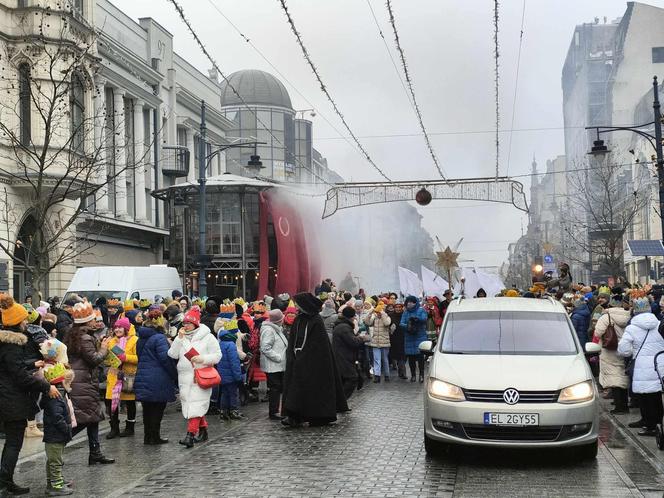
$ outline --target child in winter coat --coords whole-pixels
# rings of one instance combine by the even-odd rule
[[[239,406],[239,399],[238,390],[243,379],[241,367],[241,363],[236,346],[238,327],[236,320],[231,320],[224,323],[224,327],[218,331],[219,345],[222,353],[221,359],[217,365],[217,369],[221,377],[221,384],[219,392],[220,399],[218,405],[220,407],[222,420],[241,420],[243,417],[238,410]]]
[[[46,496],[66,496],[74,493],[70,483],[66,482],[62,474],[63,462],[63,455],[66,444],[72,440],[72,413],[68,393],[71,389],[71,383],[74,377],[74,371],[67,368],[62,376],[49,379],[51,384],[56,386],[60,394],[60,397],[53,398],[43,395],[39,406],[44,410],[44,434],[43,439],[47,461],[47,481]],[[48,380],[48,369],[44,373]]]

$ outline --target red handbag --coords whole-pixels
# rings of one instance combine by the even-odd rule
[[[221,382],[221,378],[216,368],[212,367],[202,367],[204,368],[194,369],[194,377],[195,381],[201,389],[209,389],[219,385]]]

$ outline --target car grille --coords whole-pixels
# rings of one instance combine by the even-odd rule
[[[559,395],[559,391],[519,391],[519,399],[518,404],[525,403],[553,403],[557,402]],[[504,391],[490,390],[482,390],[464,389],[464,394],[467,401],[480,402],[487,402],[504,403],[503,394]]]
[[[462,424],[462,427],[465,432],[468,439],[477,440],[506,441],[557,441],[563,426],[516,427],[479,425],[473,424]]]

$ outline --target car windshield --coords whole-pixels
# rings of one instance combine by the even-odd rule
[[[108,300],[113,298],[117,299],[121,302],[125,301],[127,295],[127,291],[112,291],[82,291],[70,292],[65,295],[63,302],[71,296],[73,295],[77,295],[82,298],[87,298],[88,302],[92,303],[94,304],[98,298],[103,296]]]
[[[552,313],[509,311],[487,311],[485,312],[464,312],[452,313],[448,318],[442,335],[441,352],[452,354],[466,354],[489,355],[493,354],[510,355],[569,355],[578,353],[573,336],[573,332],[565,315],[561,313]]]

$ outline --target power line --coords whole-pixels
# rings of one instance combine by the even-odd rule
[[[279,75],[281,79],[285,81],[317,114],[321,116],[326,123],[338,134],[339,138],[344,139],[351,147],[355,151],[360,154],[361,154],[348,137],[343,136],[342,132],[302,93],[263,53],[239,28],[235,23],[224,14],[214,2],[213,0],[208,0],[212,7],[225,19],[244,41],[250,45],[257,54]]]
[[[404,91],[405,92],[410,105],[412,105],[411,97],[404,81],[398,68],[387,43],[383,32],[381,28],[377,18],[374,10],[371,4],[371,0],[366,0],[368,6],[384,46],[387,52]]]
[[[499,175],[499,164],[500,140],[499,136],[500,120],[499,95],[499,42],[498,38],[499,26],[499,0],[494,0],[494,48],[495,70],[495,104],[496,124],[495,128],[496,166],[496,180]]]
[[[512,108],[511,127],[512,131],[514,128],[518,86],[520,67],[524,30],[526,0],[523,0],[521,24],[519,40],[519,44],[517,60],[516,71],[514,94]],[[506,171],[506,176],[509,176],[509,171],[511,158],[512,144],[512,139],[513,135],[511,131],[509,137],[508,155]]]
[[[300,34],[296,28],[293,19],[288,10],[285,0],[279,0],[292,31],[296,38],[297,42],[301,49],[304,57],[314,74],[320,86],[321,90],[325,95],[356,145],[363,154],[366,159],[379,174],[388,181],[392,181],[372,159],[364,147],[354,133],[353,133],[344,116],[339,109],[324,83],[321,76],[304,44]]]
[[[404,52],[401,45],[399,36],[391,3],[391,0],[387,0],[386,4],[389,14],[389,19],[393,30],[396,47],[401,59],[402,67],[412,99],[412,103],[421,129],[425,139],[426,144],[436,168],[442,179],[445,179],[445,175],[440,165],[432,146],[424,124],[421,112],[415,96],[412,80],[409,73]]]
[[[253,108],[251,108],[228,79],[225,74],[220,68],[205,46],[185,15],[183,9],[176,0],[167,0],[173,4],[181,19],[198,45],[201,50],[213,67],[222,77],[234,94],[240,101],[245,108],[250,111],[255,118],[258,124],[262,126],[280,146],[287,150],[287,148],[283,142],[275,136],[271,129],[270,130],[259,117]],[[293,156],[297,165],[308,171],[322,182],[329,186],[334,186],[334,185],[318,175],[313,171],[297,160],[297,156]]]

